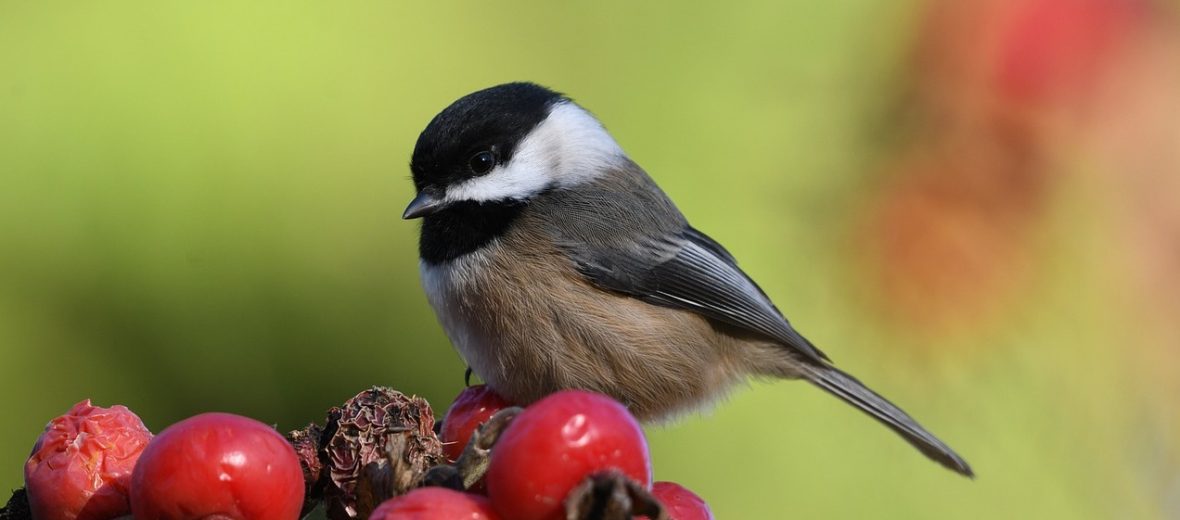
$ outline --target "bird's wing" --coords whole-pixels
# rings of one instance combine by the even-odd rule
[[[598,287],[632,296],[654,304],[689,310],[710,318],[772,339],[821,364],[825,364],[828,358],[794,329],[756,284],[740,269],[732,256],[718,243],[689,225],[662,192],[649,181],[639,189],[602,191],[582,190],[564,197],[560,212],[550,214],[561,223],[550,228],[557,243],[571,258],[579,272]],[[624,201],[619,198],[639,197],[645,200]]]

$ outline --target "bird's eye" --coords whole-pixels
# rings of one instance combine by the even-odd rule
[[[475,174],[480,175],[488,173],[496,164],[496,156],[490,151],[485,150],[477,153],[470,158],[469,163],[469,167]]]

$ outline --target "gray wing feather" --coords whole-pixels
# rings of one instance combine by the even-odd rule
[[[689,310],[710,318],[766,337],[787,346],[815,362],[824,363],[829,359],[795,330],[761,290],[738,266],[733,257],[718,243],[690,226],[666,196],[639,170],[637,175],[615,179],[616,185],[586,187],[551,194],[551,203],[539,208],[556,242],[573,260],[580,273],[597,286],[632,296],[658,305]]]
[[[657,282],[657,290],[643,298],[656,303],[687,308],[723,322],[765,335],[798,350],[814,361],[827,361],[827,357],[793,328],[761,290],[736,264],[728,254],[722,255],[693,239],[707,236],[690,227],[685,236],[687,242],[676,256],[652,270],[651,275]]]

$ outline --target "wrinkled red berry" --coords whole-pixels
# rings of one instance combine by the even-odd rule
[[[444,418],[440,436],[446,456],[452,462],[457,460],[468,443],[475,430],[499,410],[513,405],[485,385],[476,385],[465,388],[456,398],[448,410]]]
[[[525,409],[507,428],[493,449],[486,478],[489,498],[500,517],[516,520],[558,520],[564,518],[563,502],[572,489],[590,474],[609,469],[617,469],[646,488],[651,486],[651,468],[648,449],[642,430],[634,418],[622,405],[603,395],[583,391],[567,390],[550,395]]]
[[[38,439],[25,466],[25,484],[32,516],[38,520],[107,520],[130,513],[128,494],[133,468],[152,436],[139,418],[124,406],[118,405],[107,408],[92,406],[89,399],[77,404],[65,414],[52,420]]]
[[[179,422],[165,429],[148,445],[135,469],[132,480],[131,499],[132,511],[136,519],[167,520],[193,520],[215,515],[241,520],[295,520],[299,518],[304,492],[302,470],[292,446],[270,426],[249,418],[225,413],[205,413]]]
[[[713,520],[714,516],[706,502],[693,492],[676,483],[668,482],[655,482],[652,487],[652,494],[664,506],[670,520]]]
[[[495,515],[487,499],[483,497],[438,487],[418,488],[407,494],[387,500],[377,507],[370,516],[370,520],[496,520],[500,517]]]

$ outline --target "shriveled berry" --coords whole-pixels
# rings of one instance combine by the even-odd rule
[[[322,446],[325,514],[335,520],[365,518],[383,499],[404,493],[413,487],[413,476],[420,474],[443,460],[441,445],[433,430],[434,420],[433,411],[425,400],[416,396],[409,396],[387,387],[373,387],[359,393],[339,407],[329,410]]]
[[[73,406],[66,414],[52,420],[38,439],[25,466],[25,483],[32,517],[38,520],[107,520],[130,513],[128,495],[133,469],[152,436],[139,417],[122,405],[105,408],[93,406],[88,399]]]

